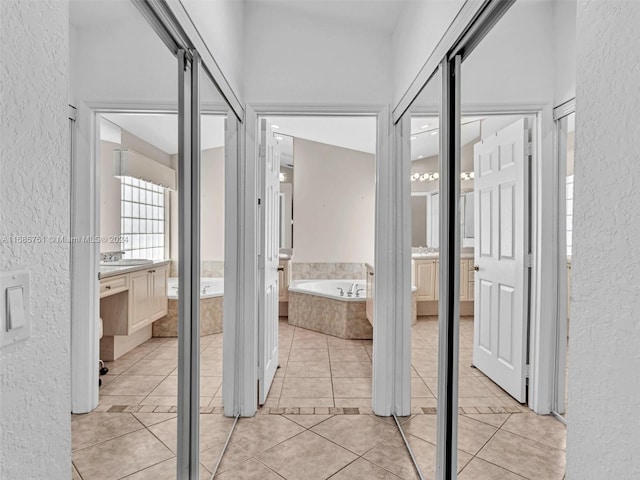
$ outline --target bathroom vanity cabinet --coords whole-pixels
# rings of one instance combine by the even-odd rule
[[[288,259],[280,259],[278,269],[279,295],[279,302],[288,302],[288,291],[290,283],[291,275],[291,261]]]
[[[291,258],[286,259],[280,258],[278,268],[279,303],[279,316],[288,317],[289,293],[289,288],[291,280]]]
[[[141,343],[151,337],[151,324],[168,314],[168,283],[169,267],[168,262],[159,262],[154,264],[124,269],[120,272],[109,272],[107,276],[100,279],[100,316],[103,322],[103,337],[101,341],[101,359],[110,361],[114,360]]]
[[[439,258],[429,258],[425,259],[412,259],[412,282],[417,288],[417,302],[427,302],[418,305],[420,315],[433,315],[437,314],[437,302],[439,298]],[[461,314],[466,315],[473,315],[473,306],[475,282],[474,270],[473,269],[474,262],[473,258],[461,258],[460,263],[460,290]]]

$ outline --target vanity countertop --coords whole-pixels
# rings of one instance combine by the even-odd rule
[[[430,252],[424,254],[416,253],[412,254],[412,259],[414,260],[439,259],[439,252]],[[465,253],[467,252],[459,254],[461,259],[474,259],[474,253]]]
[[[102,279],[119,275],[161,266],[168,265],[170,262],[170,260],[161,260],[159,261],[154,261],[151,263],[139,265],[123,265],[109,266],[99,265],[99,271],[98,278]]]

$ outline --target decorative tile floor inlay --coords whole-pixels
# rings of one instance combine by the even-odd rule
[[[265,405],[254,418],[240,418],[214,478],[223,480],[318,479],[418,479],[416,471],[392,417],[376,417],[371,410],[370,394],[372,341],[341,339],[294,327],[280,320],[280,366]],[[103,378],[99,407],[87,415],[72,415],[72,479],[176,480],[177,390],[177,339],[155,337],[115,362],[107,362],[110,372]],[[511,398],[471,365],[473,329],[473,318],[462,318],[460,328],[460,389],[458,427],[458,471],[460,480],[552,480],[564,478],[566,428],[550,416],[538,416]],[[412,415],[399,418],[423,475],[433,477],[436,456],[437,322],[433,317],[421,317],[413,329],[412,362]],[[234,420],[221,415],[222,334],[201,338],[200,480],[210,479]]]

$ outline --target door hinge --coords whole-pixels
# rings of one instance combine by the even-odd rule
[[[532,142],[528,142],[525,147],[525,154],[528,156],[532,156],[533,154],[533,144]]]
[[[258,203],[257,201],[258,205],[261,205],[261,198],[258,198]]]
[[[530,253],[529,253],[525,255],[525,261],[524,261],[526,269],[527,268],[532,268],[533,264],[532,254]]]

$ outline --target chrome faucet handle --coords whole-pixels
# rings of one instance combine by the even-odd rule
[[[344,296],[344,289],[341,287],[337,287],[338,291],[339,289],[340,296]]]
[[[366,289],[362,288],[358,288],[357,290],[356,288],[355,296],[358,297],[360,296],[360,292],[364,291]]]

